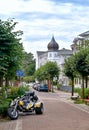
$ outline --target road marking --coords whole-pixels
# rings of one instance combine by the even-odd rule
[[[16,126],[15,130],[22,130],[22,119],[18,119],[16,122]]]

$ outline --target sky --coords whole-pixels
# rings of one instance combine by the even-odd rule
[[[39,51],[45,51],[49,50],[47,48],[48,43],[52,40],[51,39],[53,35],[56,41],[59,45],[59,49],[65,48],[67,49],[71,49],[71,47],[70,47],[73,43],[74,38],[78,36],[80,34],[89,30],[89,0],[83,1],[85,0],[1,0],[0,3],[0,18],[1,20],[5,20],[14,18],[14,21],[18,22],[17,26],[16,24],[16,29],[19,30],[23,31],[22,40],[23,46],[25,51],[29,53],[31,52],[34,56],[36,56],[36,52]]]

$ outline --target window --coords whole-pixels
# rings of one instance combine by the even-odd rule
[[[54,57],[57,57],[57,54],[55,52]]]
[[[50,52],[49,57],[52,57],[52,54]]]

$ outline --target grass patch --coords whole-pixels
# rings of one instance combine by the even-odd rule
[[[84,101],[82,99],[78,99],[73,102],[76,104],[84,104]]]

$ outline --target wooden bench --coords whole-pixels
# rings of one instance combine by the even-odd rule
[[[86,104],[89,103],[89,97],[88,95],[87,99],[83,99],[83,100]]]

